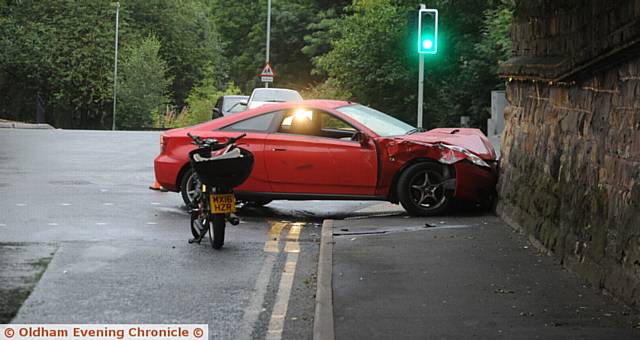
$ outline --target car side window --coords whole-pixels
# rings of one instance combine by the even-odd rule
[[[258,132],[268,132],[271,126],[273,120],[277,112],[271,112],[254,117],[243,120],[227,126],[220,129],[223,131],[235,131]]]
[[[279,127],[278,132],[338,139],[350,140],[358,130],[343,120],[329,113],[323,111],[313,110],[302,108],[286,112]]]

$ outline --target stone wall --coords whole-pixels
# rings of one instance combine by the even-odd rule
[[[625,51],[640,41],[640,0],[520,0],[516,7],[512,29],[512,52],[513,58],[502,66],[502,73],[519,79],[561,81],[588,67],[599,63],[607,65],[607,59],[616,54],[615,58],[620,59]],[[626,53],[631,56],[639,53]]]
[[[630,304],[640,305],[640,54],[633,53],[635,36],[626,36],[603,52],[593,49],[586,60],[583,53],[570,47],[556,54],[522,49],[527,35],[520,33],[517,23],[535,22],[543,26],[556,19],[551,15],[544,16],[542,12],[562,14],[561,27],[574,27],[562,21],[577,22],[590,19],[578,9],[572,15],[554,8],[548,0],[531,1],[538,4],[538,18],[523,20],[523,12],[519,12],[513,34],[515,58],[502,67],[503,74],[508,81],[507,94],[509,105],[505,111],[506,126],[502,141],[501,175],[498,186],[499,196],[498,213],[508,222],[529,232],[568,266],[596,285],[607,289]],[[616,2],[601,1],[604,7],[600,12],[592,7],[588,10],[596,26],[599,13],[606,11],[626,16],[617,26],[630,27],[628,16],[620,9],[640,8],[640,1],[631,0]],[[550,58],[572,60],[573,66],[563,71],[562,79],[550,77],[558,72],[549,66],[547,71],[541,72],[538,67]],[[615,16],[609,16],[606,32],[616,32]],[[556,40],[542,36],[535,46],[546,46]],[[538,58],[535,65],[527,64],[531,58]],[[565,0],[557,3],[565,5],[576,1]],[[597,59],[607,62],[594,64],[589,61]],[[567,36],[574,34],[567,28]],[[636,26],[640,10],[636,14]],[[619,8],[609,3],[618,3]]]

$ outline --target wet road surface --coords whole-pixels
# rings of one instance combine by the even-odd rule
[[[313,324],[315,281],[321,220],[326,217],[343,218],[376,203],[368,202],[298,202],[276,201],[263,208],[244,208],[238,211],[243,223],[228,229],[223,250],[214,251],[205,240],[201,245],[187,245],[189,221],[179,194],[157,192],[147,189],[153,181],[153,159],[159,151],[159,132],[68,131],[64,130],[0,130],[0,250],[3,254],[0,267],[0,302],[18,289],[25,297],[33,290],[13,319],[13,323],[208,323],[211,338],[310,338]],[[11,307],[3,315],[6,323],[20,306],[14,300]]]

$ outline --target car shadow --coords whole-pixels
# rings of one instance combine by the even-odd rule
[[[360,209],[352,211],[341,211],[341,209],[329,210],[324,211],[296,208],[295,205],[286,208],[269,206],[255,206],[246,204],[238,207],[236,214],[240,217],[250,218],[265,218],[300,221],[305,222],[320,222],[325,219],[332,219],[336,220],[353,219],[381,218],[390,217],[401,217],[412,218],[401,206],[388,204],[385,209]],[[482,205],[465,202],[452,202],[452,204],[442,217],[476,217],[494,213]]]

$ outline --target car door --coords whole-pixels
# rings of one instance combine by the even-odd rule
[[[264,192],[271,192],[271,187],[266,170],[265,157],[265,142],[267,137],[273,126],[275,117],[279,117],[278,112],[270,112],[236,122],[221,128],[214,133],[214,137],[231,137],[236,136],[242,133],[246,133],[246,136],[239,141],[238,145],[252,152],[254,159],[254,167],[250,176],[242,185],[236,188],[237,191]]]
[[[324,129],[323,122],[328,117],[338,118],[324,111],[307,109],[296,109],[283,113],[277,132],[269,135],[265,144],[265,158],[269,181],[274,192],[326,195],[372,195],[375,189],[377,168],[375,148],[371,149],[364,148],[357,142],[350,139],[356,130],[342,131]],[[344,175],[354,168],[358,169],[359,175]]]
[[[321,122],[321,136],[329,140],[327,142],[333,162],[336,166],[337,173],[340,184],[340,190],[350,195],[358,195],[373,196],[377,185],[378,169],[378,158],[376,150],[376,146],[370,138],[361,143],[353,139],[355,132],[363,133],[343,120],[328,112],[320,112]]]

